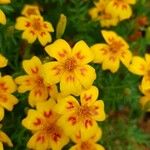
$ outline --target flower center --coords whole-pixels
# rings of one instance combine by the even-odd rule
[[[32,27],[35,29],[33,30],[40,31],[42,27],[40,19],[41,18],[37,18],[33,20]]]
[[[71,72],[72,71],[76,68],[77,64],[76,60],[74,59],[76,58],[71,57],[73,58],[68,58],[65,62],[64,67],[67,71]]]
[[[78,110],[78,115],[83,118],[85,118],[91,116],[91,111],[90,107],[86,106],[88,105],[85,105],[81,106]]]
[[[39,87],[39,88],[44,86],[44,82],[42,77],[38,76],[35,81],[37,87]]]
[[[119,52],[120,50],[124,45],[124,44],[119,41],[113,40],[112,41],[110,45],[109,43],[110,49],[109,48],[110,52],[114,53],[112,54]]]

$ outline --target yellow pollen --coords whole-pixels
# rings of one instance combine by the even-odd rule
[[[72,71],[76,68],[77,64],[75,58],[68,58],[65,63],[64,66],[65,69],[70,72],[71,71]]]
[[[33,20],[32,27],[35,29],[33,30],[40,31],[42,27],[41,22],[39,18],[37,18]]]

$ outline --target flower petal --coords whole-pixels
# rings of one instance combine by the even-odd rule
[[[63,68],[60,63],[59,63],[55,61],[47,63],[46,62],[43,66],[43,74],[45,82],[49,84],[54,84],[58,83],[61,79],[63,72]]]
[[[4,113],[4,108],[0,106],[0,122],[4,117],[4,115],[5,111]]]
[[[76,68],[75,73],[76,76],[80,82],[83,87],[87,89],[88,88],[91,86],[96,78],[96,76],[95,69],[89,65],[86,65]]]
[[[12,0],[0,0],[0,4],[9,4],[11,1]]]
[[[82,92],[80,97],[81,101],[81,105],[86,105],[90,106],[91,105],[95,102],[98,97],[99,92],[97,87],[93,86],[92,85],[89,89]]]
[[[72,52],[73,58],[74,56],[77,60],[77,62],[80,66],[82,64],[86,64],[90,62],[94,59],[94,56],[87,44],[83,41],[78,41],[80,42],[77,42],[73,48]]]
[[[45,30],[50,32],[54,32],[54,29],[51,23],[46,21],[44,21],[44,26]]]
[[[29,19],[25,17],[18,17],[16,21],[15,28],[18,30],[26,30],[29,26],[30,28],[31,24]]]
[[[68,57],[71,53],[71,49],[69,45],[66,41],[62,39],[59,39],[57,40],[53,43],[45,47],[45,49],[49,56],[53,57],[57,60],[62,62],[68,58]]]
[[[0,142],[0,150],[4,150],[3,144],[4,143]]]
[[[82,89],[81,83],[80,83],[78,79],[75,75],[75,73],[71,72],[72,73],[68,72],[64,72],[61,79],[60,84],[60,88],[61,92],[62,92],[66,95],[72,94],[75,95],[79,95]]]
[[[6,17],[2,10],[0,8],[0,23],[4,25],[6,24]]]
[[[134,56],[132,60],[132,62],[130,66],[129,67],[129,71],[130,71],[135,74],[140,75],[144,75],[147,68],[146,61],[142,58],[138,56]]]
[[[101,145],[99,144],[95,144],[95,146],[96,150],[105,150],[105,148]]]
[[[42,64],[39,58],[35,56],[32,57],[32,58],[28,60],[24,60],[23,63],[23,67],[27,74],[32,75],[36,75],[41,73]]]
[[[91,50],[94,54],[94,58],[93,62],[98,63],[102,63],[103,61],[106,57],[108,53],[109,47],[108,45],[104,44],[96,44],[92,46],[91,49]]]
[[[0,68],[2,68],[6,66],[7,66],[8,61],[4,56],[0,54]]]

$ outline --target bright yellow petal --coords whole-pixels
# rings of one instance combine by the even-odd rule
[[[55,61],[47,63],[46,62],[43,66],[43,74],[45,82],[49,84],[54,84],[58,83],[61,79],[63,72],[63,68],[61,64]]]
[[[50,33],[46,31],[42,31],[44,32],[40,32],[38,35],[38,39],[43,46],[52,41],[52,39]]]
[[[83,65],[83,66],[76,68],[75,73],[76,76],[80,82],[83,87],[87,89],[88,88],[91,86],[96,78],[96,76],[95,69],[89,65]]]
[[[36,38],[37,38],[37,34],[32,30],[30,29],[26,29],[22,34],[22,38],[28,41],[28,43],[33,44],[31,43],[35,42]]]
[[[4,117],[4,108],[0,106],[0,122]]]
[[[77,77],[76,77],[74,72],[64,72],[61,79],[60,83],[60,87],[61,93],[62,91],[65,95],[69,94],[67,95],[71,94],[75,95],[79,95],[82,89],[81,83],[79,81]]]
[[[32,74],[30,75],[36,74],[34,75],[41,74],[41,72],[42,64],[39,58],[35,56],[33,57],[32,58],[28,60],[24,60],[22,64],[24,69],[25,70],[27,74]]]
[[[0,131],[0,141],[8,145],[8,146],[12,147],[13,145],[10,139],[4,132]]]
[[[8,61],[4,56],[0,54],[0,68],[2,68],[6,66],[7,66]]]
[[[50,32],[54,32],[54,29],[51,23],[46,21],[44,21],[44,26],[45,30]]]
[[[27,146],[29,149],[42,150],[46,150],[50,148],[49,139],[49,137],[45,133],[41,131],[42,132],[38,131],[40,132],[35,133],[29,140],[27,144]]]
[[[99,144],[95,144],[95,146],[96,150],[105,150],[105,148],[101,145]]]
[[[78,149],[77,145],[70,147],[69,150],[78,150],[77,147]]]
[[[120,57],[122,63],[127,67],[129,67],[129,65],[131,61],[132,57],[132,52],[131,54],[130,50],[124,50],[121,55],[121,59]]]
[[[4,150],[3,144],[4,143],[0,142],[0,150]]]
[[[142,80],[141,87],[143,91],[149,90],[150,88],[150,78],[148,76],[144,76]]]
[[[56,85],[47,85],[49,94],[51,98],[56,99],[58,94],[58,90]]]
[[[146,53],[145,55],[145,59],[147,64],[150,65],[150,54]]]
[[[68,58],[68,57],[71,53],[71,49],[69,45],[66,41],[62,39],[59,39],[57,40],[53,43],[45,47],[45,49],[49,56],[53,57],[59,61],[63,61],[62,62]]]
[[[12,110],[14,106],[14,105],[18,103],[18,99],[14,96],[9,94],[0,94],[0,105],[7,109],[8,111],[12,111]]]
[[[135,4],[136,2],[136,0],[127,0],[125,1],[129,4]]]
[[[129,67],[129,71],[130,71],[135,74],[140,75],[144,75],[147,68],[146,65],[147,67],[146,62],[143,58],[142,58],[138,56],[134,56],[136,57],[133,57],[131,65]]]
[[[109,46],[105,44],[96,44],[92,46],[91,49],[91,50],[94,54],[94,60],[92,60],[96,63],[102,63],[106,56],[107,56],[108,52]]]
[[[99,10],[95,7],[91,8],[89,11],[89,15],[91,16],[92,20],[97,20],[99,16],[99,14],[98,16]]]
[[[98,88],[94,86],[91,86],[89,89],[82,92],[80,97],[81,101],[82,106],[83,105],[87,104],[89,106],[95,102],[98,97],[99,93]]]
[[[145,109],[149,111],[150,111],[150,107],[150,105],[149,105],[150,103],[150,97],[148,96],[142,96],[140,99],[140,104],[141,104],[143,109],[147,108]],[[149,107],[148,109],[147,107],[148,105]]]
[[[77,42],[73,48],[72,53],[72,54],[77,60],[77,62],[80,66],[82,64],[86,64],[90,62],[94,59],[94,56],[87,44],[83,41],[78,41],[80,42]]]
[[[106,116],[104,109],[104,102],[102,100],[99,100],[95,101],[91,107],[92,107],[93,111],[91,112],[93,112],[92,116],[95,120],[100,121],[101,121],[105,120]]]
[[[67,113],[71,112],[70,113],[75,111],[79,106],[79,104],[77,100],[72,96],[67,96],[67,97],[60,99],[58,103],[56,105],[54,109],[55,111],[61,114]]]
[[[17,88],[16,85],[11,76],[7,75],[6,75],[0,78],[0,90],[3,92],[7,93],[11,93],[15,92]]]
[[[105,60],[102,65],[102,69],[105,70],[109,70],[113,73],[117,72],[118,68],[119,70],[120,62],[118,58],[110,57],[109,57],[106,59]]]
[[[30,109],[28,112],[27,117],[22,120],[22,125],[26,128],[30,130],[35,131],[39,130],[43,128],[43,124],[45,123],[45,119],[44,119],[43,115],[35,110]]]
[[[11,2],[11,0],[0,0],[0,4],[7,4]]]
[[[0,8],[0,23],[4,25],[6,24],[6,17],[2,10]]]
[[[18,30],[24,30],[28,28],[30,25],[31,27],[31,23],[29,19],[25,17],[18,17],[16,21],[15,28]]]

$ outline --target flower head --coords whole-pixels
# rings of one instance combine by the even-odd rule
[[[45,63],[43,67],[44,73],[44,78],[47,83],[51,83],[53,84],[61,82],[60,83],[60,91],[66,94],[70,94],[79,95],[82,89],[87,88],[89,88],[92,84],[96,77],[95,70],[90,66],[87,64],[93,60],[93,55],[90,50],[90,49],[84,41],[80,41],[76,43],[72,50],[71,49],[67,42],[61,39],[59,39],[52,44],[47,46],[45,49],[48,54],[56,59],[58,61],[54,61],[46,63]]]
[[[135,56],[133,57],[131,65],[130,64],[129,69],[132,73],[143,76],[142,80],[141,87],[143,91],[150,89],[150,54],[145,54],[145,59],[141,57],[137,56]]]
[[[24,60],[23,63],[23,67],[27,75],[20,76],[15,79],[16,83],[20,85],[18,88],[18,91],[21,93],[28,91],[30,91],[28,101],[29,99],[29,103],[32,107],[34,106],[39,102],[45,101],[50,96],[55,96],[56,92],[57,94],[57,89],[55,85],[45,84],[42,74],[42,64],[39,58],[35,56],[28,60]]]
[[[38,37],[38,39],[42,45],[46,45],[49,42],[51,42],[51,36],[49,32],[54,32],[54,30],[51,23],[43,20],[42,16],[36,15],[32,15],[29,17],[19,17],[17,18],[17,22],[15,26],[16,29],[20,30],[24,30],[23,35],[22,33],[22,38],[27,40],[29,43],[33,43]]]
[[[102,69],[104,70],[108,69],[112,72],[114,73],[118,70],[120,65],[120,61],[127,67],[128,67],[132,57],[132,53],[130,52],[128,44],[125,41],[122,37],[118,36],[115,32],[111,31],[104,31],[103,29],[102,34],[104,38],[107,43],[108,44],[99,43],[101,44],[96,44],[91,47],[91,49],[95,55],[94,63],[102,63]]]
[[[41,150],[46,150],[51,148],[53,150],[61,150],[63,146],[67,144],[69,141],[69,139],[65,134],[63,130],[57,121],[59,119],[60,115],[56,113],[53,109],[54,105],[55,107],[55,103],[52,99],[48,100],[48,101],[37,104],[36,110],[32,109],[29,110],[28,113],[27,117],[22,121],[23,126],[32,131],[33,133],[33,135],[29,140],[27,144],[27,147],[31,149]]]
[[[80,102],[72,96],[68,96],[60,100],[59,101],[57,105],[55,106],[55,110],[61,114],[62,114],[62,116],[59,120],[59,122],[62,126],[66,132],[70,137],[74,136],[76,133],[81,132],[83,141],[84,140],[87,140],[90,136],[96,133],[98,126],[96,122],[97,121],[102,121],[105,119],[104,104],[102,100],[96,100],[98,96],[98,90],[96,87],[92,86],[91,88],[87,90],[82,92],[80,96]],[[67,129],[66,127],[67,125]]]
[[[0,68],[2,68],[6,66],[7,66],[7,64],[8,60],[2,55],[0,53]]]
[[[14,96],[11,94],[16,91],[16,86],[11,76],[5,75],[7,76],[0,77],[0,120],[2,120],[4,116],[4,108],[8,110],[8,111],[12,111],[12,110],[14,106],[14,105],[18,103],[18,99]]]

